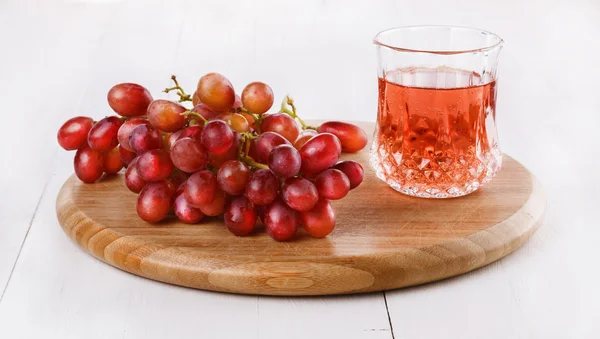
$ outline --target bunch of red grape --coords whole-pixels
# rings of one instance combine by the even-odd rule
[[[254,82],[246,86],[240,96],[236,95],[230,81],[221,74],[211,73],[201,77],[193,95],[186,94],[173,75],[174,86],[164,92],[177,91],[179,102],[153,98],[148,90],[138,84],[124,83],[114,86],[108,93],[108,104],[119,116],[109,116],[97,122],[88,117],[76,117],[69,120],[58,130],[58,142],[65,150],[77,150],[74,161],[75,175],[85,183],[94,183],[105,173],[114,174],[126,167],[124,182],[132,192],[138,193],[137,214],[147,222],[159,222],[173,212],[183,222],[193,224],[208,216],[223,216],[225,224],[233,234],[240,236],[252,233],[259,217],[271,238],[280,241],[292,239],[301,225],[310,236],[326,237],[335,227],[336,217],[330,200],[341,199],[362,182],[364,173],[361,165],[354,161],[338,161],[342,152],[357,152],[367,145],[367,136],[360,127],[344,122],[330,121],[315,127],[309,126],[297,115],[294,101],[286,95],[278,113],[266,114],[275,101],[272,89],[264,83]],[[194,108],[188,109],[180,103],[192,101]]]

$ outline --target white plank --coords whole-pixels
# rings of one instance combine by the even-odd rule
[[[0,94],[2,101],[1,113],[5,145],[1,151],[4,163],[0,169],[0,191],[4,193],[0,199],[0,249],[0,292],[1,294],[9,277],[45,185],[48,181],[53,157],[57,152],[55,132],[63,121],[76,114],[83,91],[93,65],[91,62],[103,32],[109,7],[98,8],[66,6],[57,7],[42,1],[25,3],[12,1],[3,3],[0,12],[0,45],[5,47],[0,54]]]

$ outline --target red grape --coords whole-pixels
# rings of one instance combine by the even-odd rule
[[[217,116],[217,113],[216,113],[211,110],[205,105],[201,103],[193,107],[192,111],[198,113],[207,120],[210,120]],[[204,124],[204,121],[197,117],[191,117],[197,122],[202,125]]]
[[[197,91],[194,91],[193,95],[192,96],[192,102],[193,106],[195,106],[201,103],[199,98],[198,95]]]
[[[163,150],[151,150],[140,155],[137,164],[138,172],[143,179],[148,182],[152,182],[161,181],[167,179],[174,169],[174,166],[169,155],[169,153]]]
[[[288,115],[284,113],[275,113],[266,115],[264,119],[262,120],[260,128],[263,133],[268,131],[278,133],[290,142],[294,142],[297,138],[301,130],[295,120]]]
[[[350,182],[348,178],[342,171],[335,169],[331,168],[324,171],[317,175],[314,183],[318,191],[320,197],[325,198],[331,200],[337,200],[342,198],[346,196],[350,189]]]
[[[274,100],[274,95],[271,87],[264,83],[260,82],[254,82],[247,85],[242,92],[242,96],[241,100],[244,106],[249,112],[257,114],[262,114],[268,111],[272,107]]]
[[[183,129],[179,137],[180,138],[188,137],[196,140],[201,141],[201,137],[203,129],[203,125],[196,125]]]
[[[224,220],[225,224],[229,230],[231,232],[237,236],[242,236],[250,234],[253,230],[256,223],[257,216],[253,205],[245,196],[239,196],[232,199],[232,201],[225,207]]]
[[[207,123],[204,128],[201,139],[203,144],[210,152],[217,153],[224,153],[230,148],[233,143],[234,139],[234,134],[228,124],[223,121],[219,120],[212,120]]]
[[[169,100],[157,99],[152,102],[148,107],[147,116],[148,114],[148,119],[153,126],[162,131],[167,132],[174,132],[184,127],[188,121],[186,117],[180,114],[186,111],[186,108],[180,104]]]
[[[284,144],[291,144],[285,138],[278,134],[273,132],[263,132],[258,138],[253,141],[254,149],[256,153],[257,161],[261,163],[268,163],[268,158],[270,153],[276,146]]]
[[[126,185],[129,190],[135,193],[139,193],[143,189],[146,184],[146,182],[139,174],[137,167],[137,163],[139,158],[135,158],[130,164],[126,171],[124,180]]]
[[[110,116],[98,121],[90,130],[88,134],[88,144],[94,151],[106,152],[114,148],[119,144],[118,137],[118,131],[122,124],[123,123],[121,119],[115,116]]]
[[[267,205],[273,202],[277,198],[279,187],[279,181],[275,175],[268,169],[260,169],[252,174],[246,186],[246,195],[250,201],[256,205]]]
[[[185,198],[184,194],[180,194],[175,200],[173,208],[175,213],[179,220],[185,223],[193,224],[197,223],[203,219],[205,215],[198,209],[190,205]]]
[[[216,216],[223,213],[225,208],[225,193],[221,190],[217,188],[215,192],[213,200],[210,203],[199,206],[199,208],[205,215],[210,216]]]
[[[149,183],[142,189],[138,198],[136,209],[140,218],[148,222],[157,222],[165,218],[171,209],[173,197],[173,191],[171,185],[166,181],[158,181],[160,182]]]
[[[217,191],[218,187],[216,176],[211,172],[207,170],[203,170],[193,174],[188,178],[184,193],[187,200],[194,207],[200,208],[204,205],[211,203],[215,197],[215,192]]]
[[[219,153],[208,152],[208,161],[210,165],[216,168],[220,168],[226,161],[230,160],[234,160],[238,158],[239,135],[237,135],[233,143],[228,150],[223,153],[217,154]]]
[[[343,152],[357,152],[363,149],[367,145],[368,139],[366,133],[359,127],[353,124],[337,121],[329,121],[320,125],[318,129],[318,133],[330,133],[335,135],[340,140]]]
[[[313,183],[308,180],[301,177],[292,177],[294,178],[289,178],[284,181],[281,188],[281,195],[286,204],[293,209],[297,211],[307,211],[313,208],[319,198],[317,189]]]
[[[299,150],[303,147],[305,143],[313,137],[317,135],[319,133],[315,130],[311,129],[309,129],[302,131],[298,136],[298,137],[294,142],[294,147]]]
[[[127,168],[134,158],[138,155],[134,152],[129,151],[120,145],[118,147],[122,164]]]
[[[221,189],[227,193],[234,195],[241,195],[243,192],[251,174],[249,168],[245,164],[238,160],[230,160],[226,162],[218,169],[217,180]]]
[[[149,104],[153,99],[149,91],[142,86],[132,83],[123,83],[113,86],[109,91],[107,97],[109,105],[118,115],[131,117],[145,115]]]
[[[237,132],[239,133],[248,132],[250,129],[250,125],[248,121],[245,117],[244,115],[237,113],[233,113],[229,119],[228,120],[232,129]]]
[[[130,135],[129,144],[132,150],[136,152],[137,154],[141,154],[147,151],[155,149],[159,149],[163,147],[163,142],[162,137],[159,131],[149,124],[143,124],[136,127],[132,130]]]
[[[118,131],[118,135],[117,136],[119,144],[127,150],[130,151],[134,151],[129,142],[131,134],[134,128],[140,125],[149,123],[147,119],[141,118],[133,118],[124,122],[121,126]]]
[[[190,173],[196,172],[206,167],[208,159],[208,155],[206,150],[200,141],[188,137],[184,137],[176,141],[173,145],[170,151],[170,156],[172,161],[175,166],[182,171]]]
[[[79,148],[74,158],[74,168],[76,176],[82,181],[86,183],[92,183],[98,180],[102,175],[104,171],[103,166],[103,157],[102,153],[93,150],[86,146],[82,146],[84,147]]]
[[[200,101],[213,111],[220,112],[225,112],[232,108],[235,101],[235,96],[234,89],[230,81],[222,75],[218,73],[209,73],[200,78],[197,87],[197,91]]]
[[[309,235],[316,238],[323,238],[332,232],[335,226],[336,220],[335,212],[330,202],[325,199],[320,199],[314,207],[309,211],[299,213],[301,222],[304,228]]]
[[[119,148],[115,146],[115,148],[104,154],[103,167],[105,173],[110,174],[115,174],[120,171],[123,166],[120,156]]]
[[[277,241],[286,241],[292,239],[296,233],[299,222],[299,218],[297,212],[292,209],[280,200],[276,200],[269,205],[265,211],[264,219],[263,220],[266,228],[266,232],[274,239]]]
[[[78,116],[68,120],[58,129],[57,138],[58,142],[61,147],[66,150],[75,150],[87,145],[87,140],[90,129],[93,127],[94,123],[93,119],[88,117]]]
[[[268,166],[275,175],[280,178],[288,178],[297,175],[301,166],[301,158],[299,152],[293,147],[287,144],[283,144],[276,147],[270,152],[268,160]]]
[[[173,144],[180,138],[182,133],[183,133],[184,129],[179,130],[172,133],[168,133],[165,135],[163,135],[163,148],[167,150],[170,150]]]
[[[301,148],[300,153],[302,160],[301,172],[308,175],[314,175],[334,165],[338,160],[341,153],[341,145],[339,140],[335,135],[328,133],[321,133],[312,138]]]
[[[334,168],[339,170],[343,172],[348,177],[350,184],[350,190],[360,185],[363,180],[364,176],[364,170],[361,164],[355,161],[341,161],[334,166]]]
[[[234,103],[232,107],[233,108],[235,109],[243,107],[242,106],[242,101],[239,95],[235,94],[235,98]]]

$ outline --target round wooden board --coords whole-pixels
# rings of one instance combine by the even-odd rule
[[[234,237],[218,218],[208,219],[197,225],[186,225],[173,219],[157,224],[146,223],[137,216],[135,206],[137,195],[130,193],[124,185],[122,175],[106,178],[95,184],[83,184],[74,175],[66,181],[57,198],[57,215],[65,233],[82,248],[101,260],[124,271],[155,280],[200,289],[235,293],[273,295],[317,295],[358,293],[391,289],[420,284],[458,275],[486,265],[507,255],[522,245],[539,227],[545,211],[545,198],[539,183],[531,173],[514,159],[504,155],[503,169],[493,181],[472,195],[453,199],[424,199],[409,197],[396,192],[378,179],[368,165],[368,149],[343,157],[360,161],[365,168],[365,182],[343,199],[334,203],[337,214],[336,230],[325,239],[312,239],[301,231],[295,241],[283,243],[275,242],[261,230],[249,237]],[[362,123],[364,129],[372,132],[373,124]]]

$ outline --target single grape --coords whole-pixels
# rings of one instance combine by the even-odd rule
[[[102,175],[104,171],[103,164],[103,156],[101,152],[95,151],[87,146],[82,146],[84,147],[79,148],[74,158],[74,168],[76,176],[82,181],[86,183],[92,183],[98,180]]]
[[[308,129],[301,132],[296,139],[293,144],[296,149],[299,150],[303,147],[305,143],[313,137],[317,135],[319,133],[315,130],[311,129]]]
[[[257,127],[255,123],[255,118],[251,114],[244,112],[240,112],[240,114],[244,116],[252,129],[255,130],[257,130]]]
[[[225,224],[229,230],[231,232],[237,236],[242,236],[250,234],[253,230],[256,223],[257,216],[253,204],[244,196],[233,197],[230,203],[226,206],[224,214],[224,220]]]
[[[205,215],[210,216],[217,216],[223,213],[225,208],[225,202],[226,195],[222,190],[217,188],[215,192],[213,200],[210,203],[199,206],[199,208]]]
[[[235,94],[235,98],[234,103],[232,107],[233,109],[237,109],[242,107],[242,101],[239,95]]]
[[[301,177],[293,177],[285,180],[281,187],[281,195],[286,204],[293,209],[297,211],[307,211],[313,208],[319,198],[317,189],[313,183],[306,179]]]
[[[258,162],[267,164],[270,152],[277,146],[284,144],[290,144],[290,142],[280,135],[274,132],[263,132],[257,139],[253,140],[254,148]]]
[[[206,147],[208,151],[215,153],[224,153],[230,148],[234,141],[234,134],[228,124],[223,121],[219,120],[210,120],[205,126],[201,136],[202,144]]]
[[[173,185],[175,187],[179,189],[182,183],[183,183],[188,179],[190,175],[178,169],[175,169],[171,174],[168,179]]]
[[[217,113],[216,113],[211,110],[205,105],[201,103],[197,105],[192,109],[193,112],[198,113],[207,120],[210,120],[217,116]],[[197,117],[193,117],[191,118],[201,125],[203,125],[205,121]]]
[[[363,149],[367,144],[368,140],[367,135],[364,130],[354,124],[337,121],[329,121],[320,125],[318,128],[318,133],[330,133],[335,135],[340,141],[343,152],[357,152]]]
[[[350,189],[350,182],[347,176],[341,171],[336,169],[331,168],[322,172],[316,176],[314,183],[318,191],[320,197],[325,198],[331,200],[337,200],[342,198],[346,196]]]
[[[135,193],[139,193],[143,189],[146,184],[146,182],[140,175],[137,168],[137,162],[139,158],[135,158],[130,164],[125,173],[124,181],[126,185],[129,190]]]
[[[266,228],[266,232],[274,239],[277,241],[287,241],[292,239],[296,233],[299,222],[299,218],[297,212],[292,209],[280,200],[276,200],[267,207],[265,211],[263,220]]]
[[[361,164],[355,161],[341,161],[334,166],[334,168],[339,170],[343,172],[348,177],[350,184],[350,189],[354,189],[356,187],[360,185],[363,180],[364,176],[364,170]]]
[[[201,141],[201,137],[203,130],[203,126],[201,125],[196,125],[183,129],[181,134],[179,138],[183,138],[188,137],[196,140]]]
[[[174,166],[169,155],[169,153],[163,150],[151,150],[140,155],[137,164],[138,172],[145,181],[150,182],[155,182],[167,179],[174,169]]]
[[[75,150],[87,145],[88,134],[94,123],[93,119],[88,117],[78,116],[68,120],[58,129],[57,138],[58,142],[61,147],[66,150]]]
[[[124,148],[129,151],[134,151],[129,142],[133,129],[138,126],[143,124],[147,124],[150,122],[146,119],[142,118],[133,118],[124,122],[119,129],[117,136],[119,144]]]
[[[115,148],[104,154],[103,161],[103,168],[105,173],[110,174],[115,174],[119,172],[123,166],[120,155],[119,148],[115,146]]]
[[[315,175],[332,166],[337,162],[341,153],[341,145],[339,140],[335,135],[328,133],[321,133],[310,139],[300,150],[300,154],[302,159],[301,172],[307,175],[311,176]]]
[[[185,198],[184,194],[180,194],[175,200],[173,208],[176,215],[182,222],[190,224],[194,224],[199,222],[203,219],[205,215],[198,209],[190,205]]]
[[[268,111],[272,107],[274,100],[274,95],[271,87],[264,83],[260,82],[254,82],[247,85],[242,92],[242,96],[241,100],[244,106],[249,112],[257,114],[262,114]]]
[[[222,75],[218,73],[209,73],[200,78],[197,87],[197,91],[200,101],[213,111],[220,112],[225,112],[232,108],[235,101],[235,96],[234,89],[230,81]]]
[[[268,169],[259,169],[251,175],[250,179],[249,179],[245,189],[245,194],[251,202],[257,205],[267,205],[273,202],[277,198],[279,187],[279,181],[275,175]]]
[[[158,182],[148,183],[141,191],[137,201],[137,207],[136,205],[137,212],[140,218],[148,222],[158,222],[166,217],[171,209],[174,193],[170,184],[166,181],[160,181]]]
[[[123,123],[121,119],[115,116],[111,116],[100,120],[89,130],[88,137],[88,143],[89,147],[96,151],[102,152],[106,152],[114,148],[119,144],[118,137],[118,131],[122,124]]]
[[[297,175],[301,166],[301,158],[299,152],[293,147],[287,144],[283,144],[275,147],[269,154],[268,165],[272,172],[279,178],[288,178]]]
[[[107,99],[110,107],[118,114],[122,116],[127,116],[129,117],[145,115],[149,105],[153,99],[149,91],[142,86],[132,83],[122,83],[114,86],[108,91]]]
[[[336,218],[335,212],[331,204],[328,200],[322,198],[317,203],[310,211],[302,212],[299,213],[301,223],[308,234],[315,238],[323,238],[332,232],[335,226]]]
[[[189,173],[196,172],[205,168],[208,160],[208,155],[206,150],[200,141],[188,137],[184,137],[176,141],[173,145],[170,151],[170,156],[173,163],[179,170]]]
[[[200,208],[204,205],[211,203],[215,197],[215,192],[217,191],[218,187],[216,176],[208,170],[203,170],[193,174],[188,178],[184,193],[187,200],[194,207]]]
[[[129,142],[130,148],[138,154],[141,154],[154,149],[159,149],[163,147],[163,142],[162,137],[159,131],[149,124],[143,124],[136,127],[132,130],[130,135]]]
[[[300,129],[298,125],[295,120],[288,115],[284,113],[275,113],[266,115],[262,121],[260,127],[262,132],[274,132],[279,134],[289,141],[291,143],[295,141],[300,133]]]
[[[250,125],[248,121],[246,119],[244,115],[237,113],[233,113],[228,121],[229,121],[231,128],[235,131],[239,133],[248,132],[250,129]]]
[[[137,154],[134,152],[129,151],[120,145],[118,147],[121,161],[124,166],[127,167],[129,166],[133,159],[137,158]]]
[[[234,160],[238,158],[238,151],[240,139],[238,134],[235,138],[233,143],[228,150],[223,153],[216,153],[208,152],[208,163],[215,168],[220,168],[226,161],[230,160]]]
[[[194,91],[193,95],[192,96],[192,102],[193,106],[196,106],[201,103],[199,98],[198,95],[197,91]]]
[[[174,132],[184,127],[188,121],[186,117],[180,114],[186,111],[186,108],[180,104],[169,100],[157,99],[150,104],[147,111],[148,119],[153,126],[162,131],[167,132]]]
[[[163,148],[167,150],[171,149],[173,144],[180,138],[182,134],[185,129],[181,129],[172,133],[168,133],[165,135],[163,135]]]
[[[244,191],[246,185],[251,175],[250,169],[242,162],[238,160],[230,160],[226,162],[218,169],[217,180],[221,189],[227,193],[233,195],[241,195]]]

